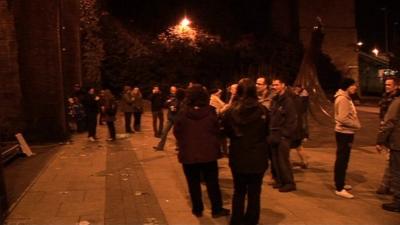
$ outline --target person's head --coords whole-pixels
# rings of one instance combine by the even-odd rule
[[[261,76],[257,78],[256,83],[257,93],[260,94],[264,93],[267,89],[268,87],[268,83],[266,78],[262,76]]]
[[[350,78],[344,78],[341,83],[340,85],[340,89],[347,92],[351,95],[351,94],[355,94],[357,90],[357,86],[354,79]]]
[[[248,78],[243,78],[238,82],[237,91],[237,97],[240,99],[245,99],[252,98],[257,99],[257,91],[255,83],[250,79]]]
[[[176,95],[177,91],[177,87],[175,86],[171,86],[170,89],[170,94],[175,95]]]
[[[399,85],[398,79],[394,77],[388,77],[390,78],[386,78],[385,83],[385,92],[388,93],[392,93],[398,89]]]
[[[300,94],[303,90],[304,88],[303,87],[299,85],[295,85],[292,90],[293,90],[293,93],[297,95],[301,95]]]
[[[229,91],[233,97],[234,96],[237,94],[237,90],[238,84],[234,83],[236,84],[232,84],[229,88]]]
[[[74,98],[68,98],[68,103],[70,104],[74,104],[75,103]]]
[[[88,93],[92,95],[95,94],[95,88],[89,88]]]
[[[272,79],[272,90],[275,94],[280,95],[284,94],[286,89],[286,83],[283,78],[279,77]]]
[[[154,86],[152,92],[155,93],[160,93],[160,89],[159,86]]]
[[[196,107],[194,106],[200,107],[207,106],[209,103],[209,96],[207,91],[199,84],[194,84],[189,88],[187,89],[186,96],[186,104],[191,107]]]
[[[125,85],[123,89],[125,93],[126,93],[131,91],[131,87],[127,85]]]
[[[103,89],[104,98],[107,99],[112,99],[113,98],[113,94],[112,93],[109,89],[105,89],[104,91]]]
[[[74,83],[73,89],[74,87],[74,91],[78,91],[81,90],[81,85],[76,83],[75,85]]]
[[[141,95],[141,93],[139,87],[134,87],[132,90],[132,94],[137,95]]]
[[[104,96],[105,94],[105,90],[100,90],[99,94],[100,96]]]

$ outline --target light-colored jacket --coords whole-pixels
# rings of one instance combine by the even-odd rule
[[[342,133],[353,134],[358,130],[362,127],[361,126],[357,113],[356,109],[351,98],[346,91],[340,89],[336,92],[335,96],[334,111],[335,124],[336,123],[335,127],[335,131],[338,132]]]
[[[392,150],[396,150],[400,151],[400,97],[397,97],[392,101],[386,114],[385,115],[384,120],[379,130],[377,138],[377,144],[386,146]]]

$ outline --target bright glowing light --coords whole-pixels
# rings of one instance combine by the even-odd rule
[[[362,46],[363,44],[363,42],[359,41],[358,43],[357,41],[357,46]]]
[[[376,48],[375,47],[372,51],[373,54],[375,54],[375,56],[378,56],[379,52],[380,51]]]
[[[181,26],[186,27],[190,25],[191,23],[191,21],[185,17],[180,23]]]

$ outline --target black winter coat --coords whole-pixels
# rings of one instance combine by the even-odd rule
[[[257,101],[257,99],[249,99],[247,100],[239,101],[233,104],[224,114],[222,119],[222,123],[225,134],[230,138],[229,155],[229,164],[232,170],[238,173],[263,173],[268,167],[268,147],[267,143],[268,127],[268,112],[266,108]]]
[[[217,160],[221,155],[220,151],[219,132],[219,126],[216,113],[214,108],[208,105],[200,108],[185,107],[179,112],[175,120],[173,132],[177,140],[178,148],[179,149],[178,156],[179,161],[184,164],[205,163]]]
[[[270,144],[279,144],[282,139],[286,139],[290,141],[294,140],[294,137],[298,122],[297,119],[297,112],[295,106],[295,104],[287,90],[283,95],[278,95],[273,98],[271,107],[270,118],[270,135],[268,139]]]

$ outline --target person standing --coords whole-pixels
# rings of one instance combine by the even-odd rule
[[[263,76],[259,76],[256,81],[256,85],[257,91],[258,101],[262,104],[268,109],[270,110],[272,97],[273,97],[268,89],[268,85],[267,78]]]
[[[197,217],[202,217],[204,208],[201,191],[201,176],[203,176],[207,189],[208,194],[211,204],[212,217],[216,218],[229,215],[229,210],[224,208],[222,204],[222,198],[218,178],[218,165],[217,161],[220,157],[219,142],[218,138],[219,132],[219,126],[217,116],[214,108],[209,105],[209,97],[207,92],[200,84],[193,84],[187,91],[187,97],[185,102],[175,120],[173,132],[177,140],[178,146],[178,157],[179,161],[182,165],[188,186],[189,191],[192,204],[192,213]]]
[[[152,90],[152,94],[150,96],[151,105],[153,128],[154,136],[158,138],[160,138],[162,133],[164,120],[163,107],[163,101],[162,94],[159,87],[158,86],[154,86]]]
[[[297,120],[295,133],[290,147],[295,149],[301,161],[299,165],[301,168],[306,169],[308,168],[308,164],[307,155],[304,150],[303,145],[303,140],[308,138],[308,122],[307,118],[308,106],[309,102],[308,93],[303,87],[299,86],[294,86],[292,96],[294,102],[297,114]],[[294,165],[297,163],[293,163]]]
[[[132,99],[132,103],[134,119],[134,130],[138,132],[142,131],[141,130],[141,119],[143,111],[143,100],[141,92],[139,88],[138,87],[134,87],[131,94]]]
[[[159,145],[152,147],[157,151],[163,151],[167,138],[168,134],[170,130],[173,126],[177,115],[179,111],[182,100],[183,102],[184,95],[184,91],[179,89],[179,92],[176,86],[171,86],[170,89],[170,95],[165,104],[168,109],[167,119],[167,123],[162,132],[161,139],[158,144]]]
[[[96,137],[97,117],[97,116],[99,112],[99,100],[100,100],[99,96],[97,96],[94,88],[90,88],[86,97],[84,103],[85,112],[87,117],[88,135],[88,139],[93,142],[97,139]]]
[[[387,211],[400,212],[400,137],[400,97],[396,97],[390,105],[389,109],[385,115],[384,120],[379,130],[377,138],[377,142],[376,149],[380,152],[384,149],[388,148],[390,151],[390,166],[391,184],[391,188],[393,191],[393,201],[390,203],[386,203],[382,204],[382,208]]]
[[[114,141],[116,140],[116,136],[115,125],[114,123],[116,119],[117,109],[117,104],[115,98],[111,92],[110,90],[106,89],[104,92],[103,99],[103,103],[101,107],[104,117],[104,121],[106,122],[109,132],[110,137],[106,140],[109,141]]]
[[[289,158],[290,154],[290,144],[296,128],[297,118],[297,114],[294,103],[287,90],[285,81],[281,78],[274,78],[272,82],[272,90],[275,96],[272,98],[270,113],[270,132],[268,137],[268,141],[270,145],[271,161],[274,174],[275,183],[272,187],[279,188],[279,192],[288,192],[296,190],[296,185],[294,180],[293,173]]]
[[[252,225],[258,224],[260,215],[260,197],[264,174],[268,167],[268,147],[267,143],[268,127],[268,110],[258,101],[254,82],[247,78],[239,80],[237,91],[237,101],[233,102],[231,107],[224,113],[222,121],[225,133],[230,140],[229,153],[229,165],[233,176],[234,190],[232,204],[232,214],[230,224],[235,225],[247,224]],[[247,207],[245,207],[245,200],[247,196]]]
[[[131,91],[131,87],[129,86],[124,86],[124,91],[122,95],[120,106],[120,110],[124,113],[125,131],[127,133],[134,133],[131,122],[133,110],[132,101]]]
[[[355,94],[357,89],[355,82],[352,78],[345,78],[341,83],[340,88],[335,95],[334,111],[336,144],[337,144],[335,167],[334,168],[334,178],[336,190],[335,194],[341,197],[348,198],[354,198],[354,196],[346,190],[346,189],[351,189],[348,184],[345,189],[345,181],[346,173],[350,157],[351,148],[354,140],[354,133],[361,128],[360,122],[358,117],[357,112],[350,95]]]
[[[380,124],[383,124],[385,115],[388,110],[389,107],[393,100],[400,95],[399,87],[397,78],[393,77],[389,77],[385,79],[385,92],[382,97],[382,98],[379,103],[380,108],[380,112],[379,116],[380,120]],[[389,157],[388,156],[385,168],[383,177],[379,187],[376,191],[377,194],[391,194],[391,182]],[[387,157],[389,153],[385,151]]]

